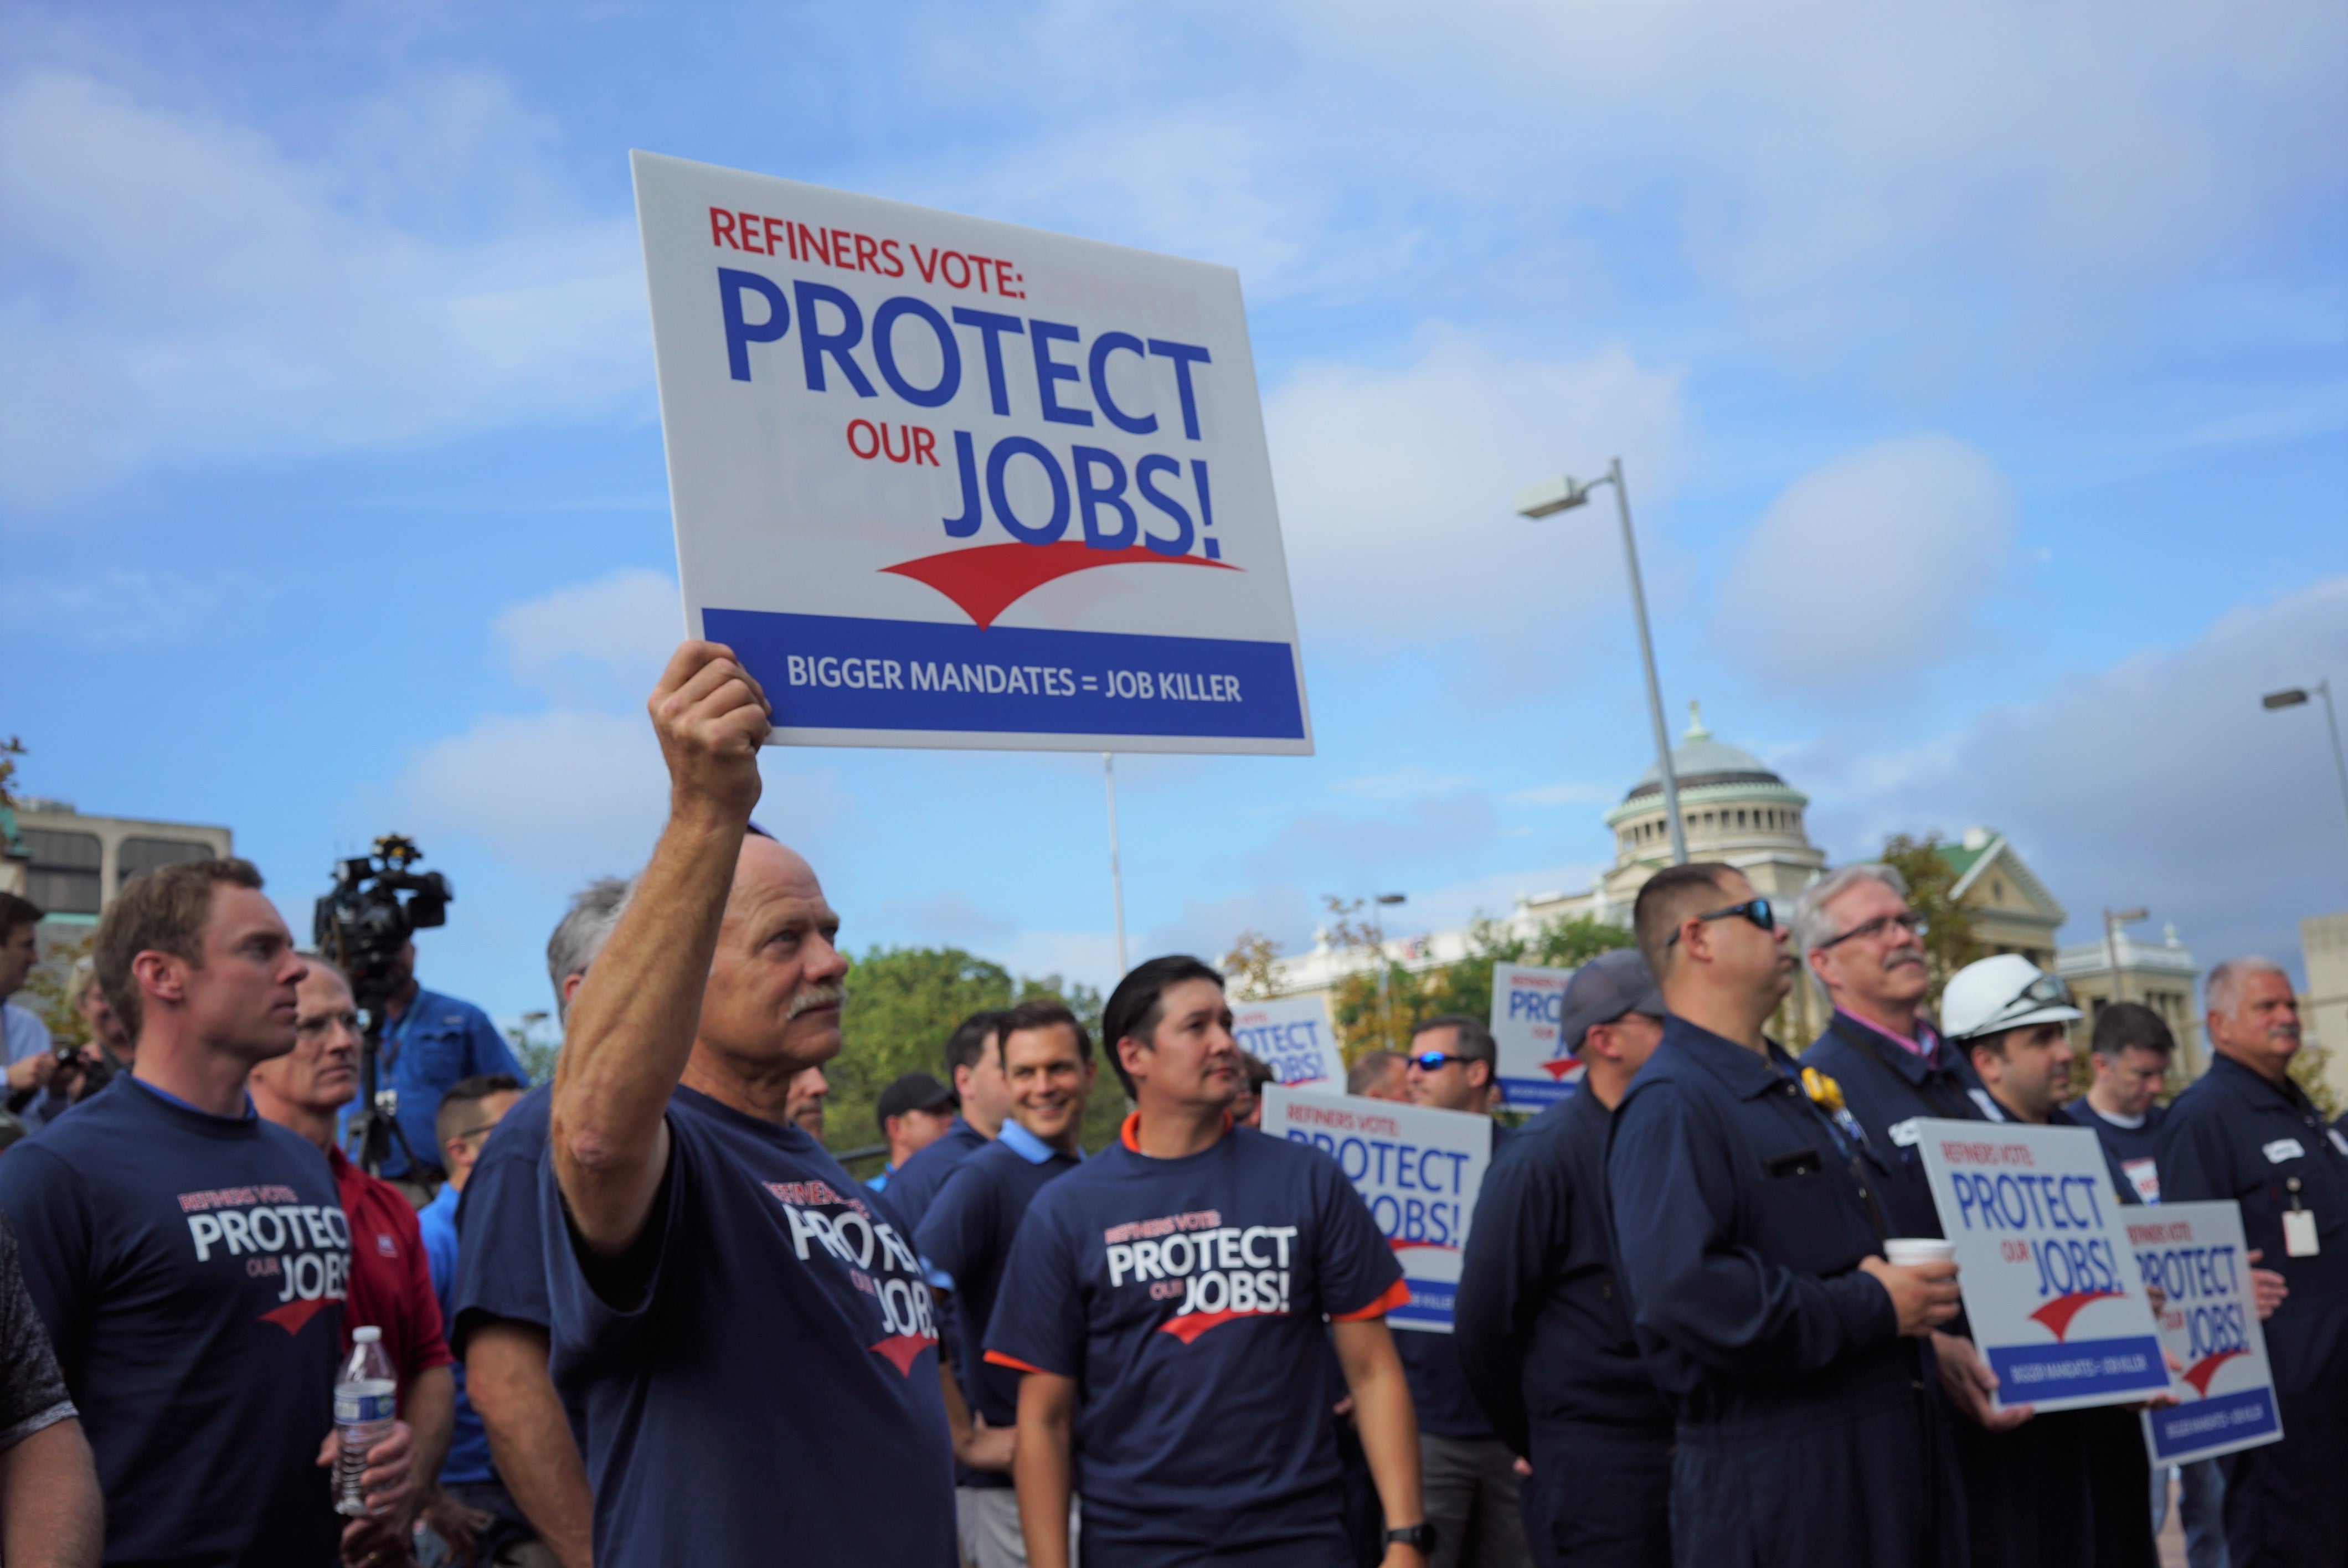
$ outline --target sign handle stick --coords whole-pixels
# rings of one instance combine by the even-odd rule
[[[1120,979],[1127,970],[1127,948],[1124,916],[1113,753],[1103,752],[1106,787],[1110,873],[1117,968]]]

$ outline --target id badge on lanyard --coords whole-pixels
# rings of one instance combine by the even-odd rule
[[[2281,1214],[2286,1255],[2291,1257],[2310,1257],[2319,1255],[2320,1248],[2316,1215],[2300,1204],[2301,1180],[2292,1176],[2287,1183],[2291,1206]]]

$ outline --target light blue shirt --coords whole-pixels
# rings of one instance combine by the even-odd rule
[[[37,1015],[12,1001],[0,1001],[0,1027],[5,1029],[6,1063],[10,1066],[52,1049],[51,1035]],[[35,1093],[17,1115],[28,1130],[38,1129],[67,1106],[63,1095],[47,1088]]]

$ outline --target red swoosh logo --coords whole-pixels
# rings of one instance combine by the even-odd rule
[[[1188,1345],[1210,1329],[1235,1319],[1251,1317],[1279,1315],[1256,1311],[1220,1310],[1213,1312],[1183,1314],[1171,1318],[1160,1326],[1160,1331],[1173,1335]]]
[[[1094,568],[1129,564],[1166,564],[1238,570],[1237,566],[1192,556],[1165,556],[1141,547],[1099,550],[1075,540],[1038,546],[1007,542],[942,553],[880,569],[924,583],[953,601],[981,630],[988,627],[1014,602],[1051,580]]]
[[[2230,1358],[2249,1354],[2246,1348],[2234,1348],[2215,1353],[2199,1360],[2181,1375],[2184,1381],[2189,1383],[2199,1396],[2207,1399],[2207,1388],[2219,1366]]]
[[[896,1366],[901,1376],[909,1376],[913,1361],[935,1342],[929,1337],[897,1335],[886,1338],[867,1348],[880,1355]]]
[[[2092,1291],[2068,1294],[2050,1300],[2028,1316],[2051,1329],[2059,1342],[2066,1337],[2068,1327],[2080,1310],[2096,1300],[2118,1297],[2122,1293],[2114,1291]]]
[[[312,1317],[325,1307],[338,1304],[339,1298],[320,1297],[307,1300],[295,1300],[262,1315],[259,1320],[274,1324],[282,1327],[290,1335],[297,1335]]]
[[[1541,1063],[1554,1080],[1561,1081],[1564,1076],[1570,1072],[1580,1069],[1582,1065],[1577,1057],[1564,1057]]]

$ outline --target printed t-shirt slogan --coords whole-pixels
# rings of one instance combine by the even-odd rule
[[[2113,1179],[2095,1133],[2084,1128],[1923,1119],[1915,1122],[1920,1151],[1945,1236],[1954,1244],[1961,1291],[1975,1342],[2000,1382],[1994,1397],[2000,1407],[2027,1403],[2045,1411],[2139,1400],[2169,1389],[2168,1377],[2136,1261],[2127,1251]]]
[[[1331,1154],[1358,1193],[1403,1269],[1410,1300],[1387,1310],[1389,1327],[1450,1333],[1465,1245],[1480,1186],[1490,1163],[1492,1122],[1485,1116],[1274,1085],[1265,1091],[1262,1121],[1263,1132]]]
[[[1309,716],[1239,280],[1232,270],[636,151],[632,157],[649,291],[680,575],[690,631],[733,647],[774,703],[776,743],[1309,754]]]

